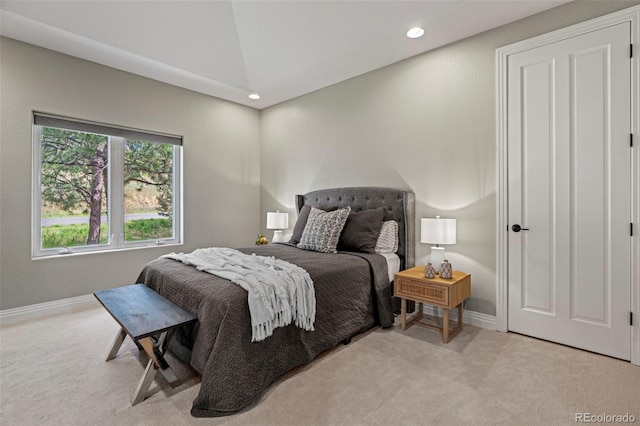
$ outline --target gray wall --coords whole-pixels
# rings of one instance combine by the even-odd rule
[[[145,262],[171,251],[190,251],[196,248],[215,245],[242,246],[252,245],[260,229],[259,202],[260,157],[259,111],[5,38],[0,38],[0,47],[0,310],[91,293],[96,290],[133,283]],[[61,258],[31,260],[31,110],[180,135],[184,135],[184,246],[178,246],[70,256]]]
[[[571,3],[383,68],[267,109],[262,111],[261,202],[261,218],[263,229],[267,211],[290,211],[291,229],[295,223],[294,194],[322,188],[345,186],[379,186],[412,189],[416,195],[417,230],[420,217],[440,216],[458,219],[458,244],[446,247],[447,256],[455,268],[472,273],[472,295],[467,308],[495,316],[496,269],[496,214],[495,49],[509,44],[640,3],[636,1],[580,2]],[[416,264],[425,264],[429,246],[420,243],[417,235]]]

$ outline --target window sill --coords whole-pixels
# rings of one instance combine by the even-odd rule
[[[117,252],[123,252],[128,251],[170,247],[182,246],[183,242],[175,242],[159,244],[154,243],[150,243],[143,245],[139,245],[127,247],[99,250],[85,251],[73,252],[62,254],[54,254],[32,255],[31,260],[37,261],[40,260],[67,258],[79,256],[101,254],[107,254]]]

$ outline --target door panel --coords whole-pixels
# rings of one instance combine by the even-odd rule
[[[509,225],[518,224],[530,231],[509,232],[509,296],[508,329],[514,331],[625,359],[630,359],[630,329],[628,315],[630,310],[631,260],[629,229],[631,206],[631,165],[628,149],[628,137],[630,130],[630,62],[628,56],[630,24],[624,23],[512,55],[508,59],[508,157]]]
[[[553,229],[550,223],[553,202],[549,188],[553,186],[555,178],[549,158],[553,156],[554,136],[553,131],[553,105],[555,81],[555,64],[552,59],[527,65],[522,68],[522,80],[523,84],[522,97],[522,137],[523,141],[520,161],[523,167],[521,192],[523,196],[521,201],[522,221],[525,228],[535,222],[536,229]],[[543,313],[553,314],[555,310],[555,281],[553,273],[553,259],[551,255],[553,251],[549,249],[549,235],[543,232],[533,233],[521,231],[522,255],[536,258],[529,262],[524,258],[520,261],[524,267],[522,275],[522,308]],[[544,267],[525,269],[531,264],[544,265]],[[535,149],[530,148],[535,145]]]
[[[611,139],[602,133],[611,129],[607,97],[609,93],[611,45],[606,45],[570,54],[571,112],[571,133],[570,137],[571,157],[570,196],[572,200],[571,219],[572,254],[571,258],[570,299],[571,307],[570,318],[610,327],[609,298],[612,280],[609,255],[611,251],[610,228],[610,204],[608,200],[611,190],[609,163],[610,159],[609,151]],[[597,263],[591,259],[602,259]]]

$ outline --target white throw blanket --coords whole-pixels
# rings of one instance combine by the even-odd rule
[[[294,319],[296,326],[312,332],[316,311],[316,305],[314,285],[309,275],[304,269],[285,261],[271,257],[244,254],[237,250],[228,248],[202,248],[188,254],[180,253],[171,253],[160,257],[169,258],[194,266],[198,269],[229,280],[239,285],[248,292],[248,302],[252,323],[252,341],[260,341],[272,335],[274,328],[289,325]]]

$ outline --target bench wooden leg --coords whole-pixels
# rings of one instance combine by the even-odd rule
[[[180,383],[178,379],[173,372],[164,358],[165,351],[172,334],[171,332],[163,332],[154,344],[152,338],[140,339],[140,343],[143,347],[151,359],[154,360],[155,364],[172,388],[178,386]]]
[[[124,329],[122,329],[122,327],[116,336],[109,351],[105,361],[108,361],[116,357],[117,353],[119,350],[125,338],[126,338],[127,334]]]
[[[155,377],[158,370],[153,359],[150,359],[147,365],[144,373],[137,387],[132,400],[132,406],[133,406],[143,401],[145,398],[148,390]]]
[[[136,405],[144,400],[147,392],[158,371],[160,371],[172,388],[178,386],[180,382],[168,365],[163,356],[170,337],[169,332],[162,332],[155,343],[151,337],[139,339],[138,342],[142,347],[150,358],[144,373],[137,387],[132,401],[132,405]]]

